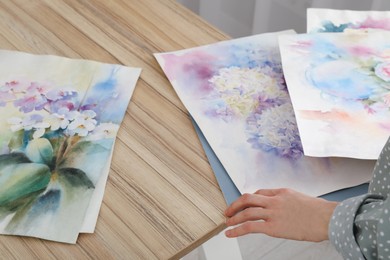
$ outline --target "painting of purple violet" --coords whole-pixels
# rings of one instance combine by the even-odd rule
[[[75,243],[84,223],[94,222],[101,204],[94,202],[90,219],[85,219],[91,200],[104,192],[104,185],[96,188],[101,179],[107,177],[115,138],[141,70],[118,65],[107,64],[84,60],[75,60],[54,56],[47,56],[7,51],[0,51],[0,188],[0,234],[31,236],[68,243]]]

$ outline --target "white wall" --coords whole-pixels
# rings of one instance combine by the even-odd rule
[[[189,8],[226,33],[235,38],[259,33],[293,29],[301,33],[306,31],[306,8],[312,7],[359,10],[390,10],[390,0],[176,0]]]

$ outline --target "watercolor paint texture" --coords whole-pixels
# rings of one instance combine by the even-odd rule
[[[363,11],[341,10],[330,9],[308,8],[307,11],[307,33],[322,32],[340,32],[363,31],[367,32],[378,30],[390,30],[390,11]]]
[[[373,162],[371,161],[337,158],[311,158],[304,155],[293,109],[283,75],[278,44],[278,35],[294,35],[293,30],[276,33],[271,33],[242,38],[174,52],[154,54],[157,60],[183,103],[198,125],[234,183],[241,193],[254,192],[258,189],[288,187],[315,196],[321,195],[336,190],[365,182],[370,179]]]
[[[80,232],[93,232],[101,204],[109,169],[115,138],[141,70],[139,69],[84,60],[75,60],[54,56],[43,56],[3,50],[0,53],[0,224],[0,234],[31,236],[68,243],[75,243]]]
[[[382,148],[390,134],[390,47],[389,42],[390,32],[384,31],[380,32],[346,34],[342,33],[324,33],[288,36],[281,36],[279,41],[281,51],[284,73],[293,105],[305,154],[311,156],[336,156],[366,159],[377,159]]]

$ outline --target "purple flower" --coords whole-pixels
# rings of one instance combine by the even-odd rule
[[[65,109],[69,111],[76,110],[77,107],[76,102],[76,101],[64,99],[62,100],[58,100],[54,102],[49,102],[48,106],[51,113],[58,113],[63,109]]]
[[[16,97],[12,92],[8,91],[0,91],[0,106],[5,106],[7,103],[8,102],[15,99]]]
[[[80,110],[94,110],[98,107],[97,104],[98,103],[91,103],[84,105],[80,107]]]
[[[15,93],[23,92],[24,91],[28,88],[29,84],[25,83],[27,82],[18,81],[12,80],[14,81],[7,82],[2,86],[0,87],[0,91],[5,91]]]
[[[26,113],[30,112],[34,110],[42,110],[48,102],[46,97],[45,95],[47,92],[46,87],[36,84],[38,83],[32,82],[28,88],[27,89],[25,95],[21,98],[14,101],[14,105],[19,108],[19,110]]]
[[[75,110],[77,106],[77,99],[76,101],[77,95],[77,91],[76,91],[72,89],[54,89],[45,94],[48,101],[48,109],[53,113],[58,113],[61,109],[65,108],[69,111]]]
[[[53,89],[55,90],[50,90],[50,91],[46,93],[46,98],[51,101],[55,101],[59,100],[70,99],[77,96],[77,92],[75,90],[69,89]]]

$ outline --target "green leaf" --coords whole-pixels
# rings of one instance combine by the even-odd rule
[[[87,197],[88,199],[92,193],[94,188],[94,184],[92,182],[88,177],[85,172],[79,169],[71,168],[62,168],[57,170],[58,177],[57,179],[63,192],[63,200],[64,205],[70,205],[84,201]]]
[[[23,129],[12,134],[12,136],[8,144],[10,151],[17,151],[22,149],[23,147],[24,132]]]
[[[90,189],[90,188],[94,188],[94,185],[85,173],[81,170],[73,168],[62,168],[57,171],[57,172],[59,176],[59,181],[67,187],[65,188],[84,187]]]
[[[67,152],[62,160],[57,167],[57,169],[66,168],[73,168],[78,169],[84,172],[92,182],[92,183],[96,184],[101,175],[102,169],[104,169],[107,163],[109,163],[109,158],[111,151],[111,147],[112,143],[98,142],[83,141],[77,143]]]
[[[11,154],[6,154],[0,155],[0,170],[9,165],[21,163],[30,163],[31,161],[27,158],[25,154],[21,153],[9,153]]]
[[[11,164],[7,166],[0,169],[0,207],[7,207],[18,206],[12,204],[23,198],[28,197],[38,191],[43,191],[47,186],[50,180],[51,176],[50,169],[46,165],[34,163],[20,163],[16,164]]]
[[[30,159],[32,161],[37,163],[41,163],[49,165],[51,164],[53,157],[53,148],[50,142],[45,138],[37,138],[39,139],[34,139],[29,142],[26,148],[26,154]]]
[[[37,196],[41,194],[43,190],[38,190],[38,191],[31,193],[26,196],[23,196],[9,203],[6,203],[1,206],[0,207],[0,221],[8,215],[15,212],[17,213],[25,208],[33,202],[37,197]]]
[[[61,191],[57,189],[49,189],[42,193],[38,196],[36,196],[31,200],[24,204],[23,206],[19,207],[12,219],[6,227],[7,231],[12,233],[19,229],[24,230],[43,225],[46,226],[45,219],[46,221],[49,214],[54,214],[58,209],[60,207]]]

